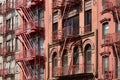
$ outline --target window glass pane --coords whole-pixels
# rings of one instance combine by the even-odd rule
[[[116,22],[116,32],[119,32],[120,30],[120,24]]]
[[[103,66],[102,64],[103,68],[102,66],[103,70],[103,74],[106,70],[107,72],[109,67],[108,66],[109,58],[107,56],[104,56],[103,59]]]
[[[54,70],[57,66],[57,57],[56,53],[54,53],[52,62],[53,66],[53,68]]]
[[[91,15],[91,10],[87,10],[89,11],[85,11],[85,25],[91,24],[92,14]]]
[[[73,59],[74,61],[73,60],[73,65],[79,64],[79,49],[77,48],[74,49]]]
[[[15,51],[18,51],[18,36],[15,40]]]
[[[53,31],[56,31],[58,28],[58,22],[54,23],[53,24]]]
[[[103,26],[103,35],[104,35],[108,34],[109,30],[109,26],[108,23],[104,23]]]
[[[15,27],[18,27],[18,15],[16,15],[15,18]]]

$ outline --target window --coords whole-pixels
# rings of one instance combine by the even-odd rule
[[[74,16],[73,17],[66,19],[68,20],[63,21],[64,25],[63,29],[63,33],[64,37],[66,37],[70,35],[71,35],[75,34],[73,35],[79,34],[79,15]]]
[[[116,25],[116,32],[120,32],[120,24],[116,22],[115,27]]]
[[[91,60],[92,54],[91,45],[89,44],[88,43],[85,47],[85,72],[91,72],[92,68]]]
[[[78,73],[79,69],[79,48],[77,47],[75,47],[73,53],[73,73]]]
[[[52,36],[53,41],[57,40],[58,38],[58,22],[54,23],[53,22],[53,26],[52,31],[53,31]]]
[[[40,69],[40,77],[41,79],[39,80],[44,80],[44,68],[41,64]]]
[[[15,64],[15,73],[19,73],[19,65],[17,64]]]
[[[11,50],[10,43],[11,45],[11,40],[7,40],[9,41],[6,41],[6,48],[9,53]]]
[[[85,12],[85,23],[84,32],[87,33],[85,32],[90,32],[92,29],[91,30],[92,26],[91,28],[92,24],[91,26],[92,22],[92,10],[91,9],[86,11]]]
[[[85,25],[90,25],[91,23],[92,16],[91,12],[92,14],[91,10],[92,9],[85,11]]]
[[[2,49],[2,43],[0,43],[0,49]]]
[[[18,51],[18,42],[19,40],[17,36],[15,39],[15,51]]]
[[[105,23],[101,26],[103,26],[102,29],[103,32],[102,33],[103,36],[108,34],[109,30],[109,26],[108,23]]]
[[[57,30],[58,28],[58,22],[54,23],[53,24],[53,29],[52,27],[53,32]]]
[[[2,63],[0,63],[0,71],[2,68]]]
[[[6,25],[7,29],[10,29],[11,27],[11,19],[10,19],[6,20],[7,27]]]
[[[63,75],[67,75],[68,73],[68,59],[67,50],[64,50],[62,58],[62,65],[63,69],[62,72],[63,70]]]
[[[38,13],[38,17],[39,21],[38,22],[40,27],[44,27],[44,10],[40,9],[39,9]]]
[[[109,57],[107,56],[103,56],[102,59],[102,71],[104,75],[104,72],[109,70],[109,63],[108,65],[109,61]]]
[[[2,23],[0,23],[0,27],[2,27]]]
[[[57,53],[55,52],[54,51],[52,61],[52,66],[53,70],[52,73],[53,71],[53,76],[57,74],[54,73],[57,71]]]
[[[15,18],[15,27],[18,27],[18,15],[16,15]]]
[[[73,59],[73,65],[78,65],[79,63],[79,51],[78,47],[76,47],[74,48]]]

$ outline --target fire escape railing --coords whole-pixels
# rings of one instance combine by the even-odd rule
[[[91,24],[87,24],[89,25],[85,25],[84,29],[84,33],[82,34],[84,34],[88,33],[92,31],[92,27]]]
[[[109,80],[107,79],[111,80],[113,78],[112,73],[112,71],[105,71],[104,74],[104,79]]]
[[[117,42],[120,42],[120,36],[119,38],[120,32],[116,32],[116,33],[107,34],[103,36],[104,42],[103,44],[106,45],[110,45]]]
[[[52,36],[53,41],[55,41],[59,40],[63,38],[66,38],[70,36],[74,36],[79,34],[79,28],[78,27],[74,28],[73,26],[67,26],[69,27],[65,27],[61,30],[59,30],[53,31]]]
[[[112,2],[108,1],[104,2],[103,7],[103,9],[102,14],[107,13],[111,11],[113,15],[114,19],[119,18],[120,18],[120,5],[119,7],[120,1],[119,0],[115,0],[117,1],[114,3],[111,1]],[[117,16],[117,14],[118,14],[118,15]],[[118,22],[119,22],[119,21],[118,20]]]
[[[8,69],[10,68],[2,68],[4,69],[0,69],[0,76],[6,77],[4,76],[10,76],[15,74],[15,72],[14,68]]]
[[[0,35],[6,34],[14,31],[14,29],[12,29],[12,27],[6,24],[0,27]]]
[[[103,6],[103,12],[106,11],[104,12],[109,11],[113,10],[113,3],[108,1],[106,1]]]
[[[13,54],[12,46],[6,46],[2,49],[4,50],[3,53],[5,56],[10,55],[11,55],[12,52]]]
[[[54,68],[52,72],[53,76],[58,76],[71,75],[76,74],[89,73],[93,73],[94,71],[94,64],[90,64],[86,65],[82,64],[76,64],[78,65],[73,65],[62,67],[56,67],[55,70]],[[71,67],[71,70],[70,68],[71,71],[69,71],[69,67]]]
[[[78,1],[74,0],[65,0],[67,1],[59,0],[55,0],[54,2],[53,0],[53,6],[52,4],[53,8],[54,9],[63,9],[67,4],[69,6],[81,3],[82,0],[76,0]]]
[[[2,4],[0,7],[0,14],[4,14],[14,9],[15,7],[14,2],[7,1],[7,2]]]

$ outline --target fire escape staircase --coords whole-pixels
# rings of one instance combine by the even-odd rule
[[[28,52],[29,50],[29,54],[33,56],[28,57],[24,56],[25,58],[23,60],[19,61],[22,69],[26,78],[26,80],[35,80],[34,77],[33,69],[32,71],[31,68],[28,66],[29,62],[28,60],[31,59],[29,60],[34,59],[35,55],[34,48],[33,49],[34,44],[32,40],[31,35],[28,33],[26,33],[26,29],[25,31],[21,32],[19,36],[18,34],[18,37],[22,43],[25,47]],[[17,8],[18,11],[21,16],[24,17],[28,24],[30,24],[30,28],[33,27],[35,27],[35,23],[33,22],[35,22],[33,13],[32,12],[30,8],[26,8],[24,5],[20,5],[22,6],[19,6],[19,8]],[[25,52],[22,53],[25,54]]]
[[[33,46],[34,45],[32,39],[31,41],[31,36],[29,34],[25,34],[23,33],[19,36],[18,37],[22,43],[25,47],[28,52],[29,50],[29,53],[27,53],[31,56],[25,56],[24,52],[25,53],[24,51],[23,54],[25,57],[24,59],[20,61],[21,65],[21,67],[22,67],[27,80],[35,80],[33,79],[28,79],[30,78],[34,78],[32,76],[34,75],[31,69],[27,66],[29,63],[28,59],[29,60],[34,59],[35,55],[34,49]]]
[[[34,59],[35,56],[35,53],[33,48],[32,45],[33,45],[33,43],[32,40],[30,40],[30,36],[28,34],[24,34],[24,33],[19,36],[18,36],[24,46],[24,45],[27,51],[29,51],[30,56],[27,56],[26,58],[25,54],[24,54],[25,52],[23,52],[24,57],[23,58],[24,58],[23,60],[20,61],[21,64],[21,67],[22,67],[24,74],[26,78],[26,80],[34,80],[34,79],[32,79],[34,75],[31,69],[27,66],[29,64],[29,61],[28,60]],[[29,79],[30,77],[31,79]],[[21,53],[20,53],[21,54]],[[25,58],[24,58],[25,57]]]
[[[33,13],[30,8],[25,7],[27,6],[22,5],[21,6],[20,5],[18,9],[17,7],[17,11],[21,14],[20,15],[25,18],[26,21],[30,24],[31,24],[30,27],[35,27],[35,18],[34,20],[35,17]]]
[[[27,63],[24,61],[23,60],[20,64],[23,72],[24,72],[24,73],[26,80],[36,80],[34,78],[33,71],[29,66],[28,68],[28,63]]]
[[[115,6],[113,6],[113,3],[108,1],[108,2],[104,4],[106,4],[105,7],[106,7],[104,11],[102,12],[104,13],[111,12],[115,21],[117,22],[120,27],[120,5],[116,5],[119,4],[120,4],[120,1],[118,0],[118,3],[117,1]],[[120,39],[119,41],[117,40],[118,34],[115,33],[113,36],[115,36],[113,38],[115,38],[115,40],[113,40],[112,45],[109,45],[113,47],[112,48],[115,54],[114,54],[119,62],[120,62],[120,55],[118,50],[120,49]],[[112,40],[112,38],[111,39],[112,35],[109,39],[110,40]],[[108,45],[108,47],[109,47],[109,46]]]

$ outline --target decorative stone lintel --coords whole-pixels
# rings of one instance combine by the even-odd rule
[[[101,20],[100,19],[100,23],[103,23],[108,22],[112,19],[108,18],[105,18]]]
[[[111,54],[108,50],[108,52],[105,51],[99,54],[102,56],[109,56]]]

